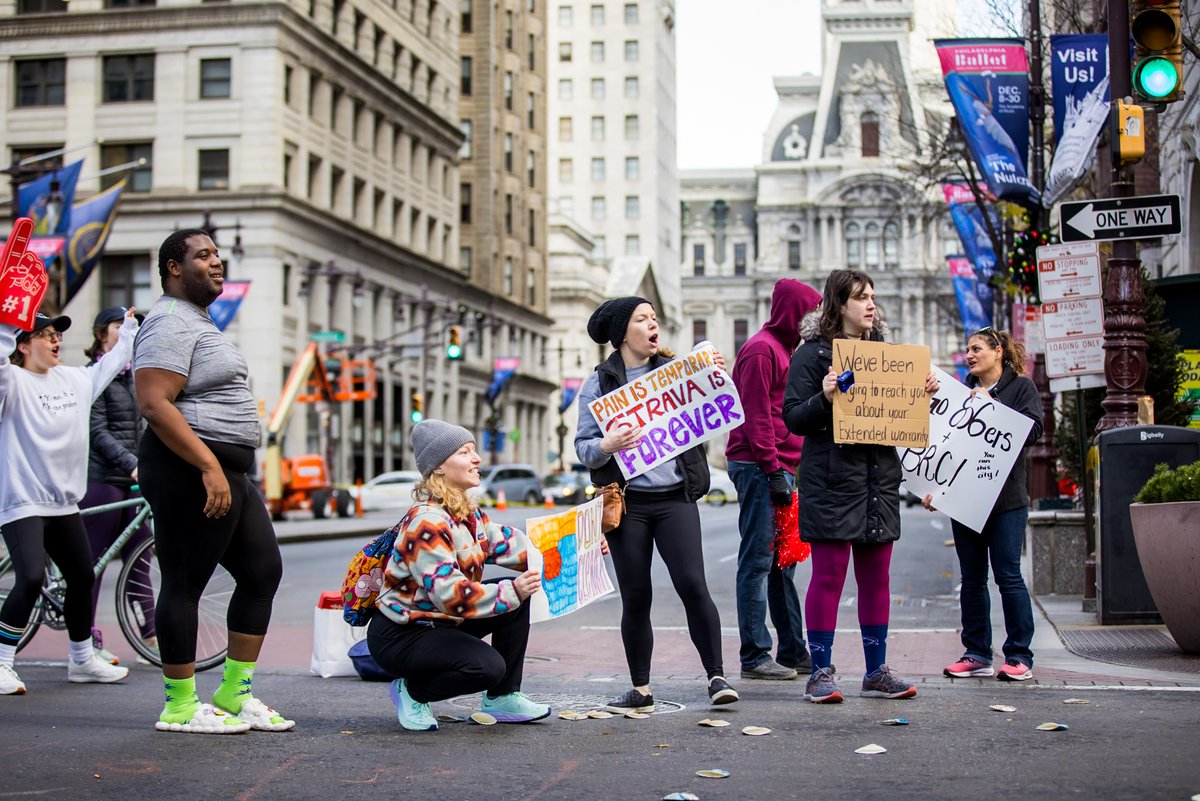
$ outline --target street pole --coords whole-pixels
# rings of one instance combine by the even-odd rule
[[[566,472],[565,459],[565,439],[568,429],[565,422],[561,395],[559,405],[559,423],[556,429],[560,470]],[[557,346],[558,364],[558,381],[560,389],[560,393],[565,392],[564,385],[564,344],[561,339]]]

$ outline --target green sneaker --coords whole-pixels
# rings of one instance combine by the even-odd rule
[[[522,693],[518,691],[494,698],[490,698],[486,692],[482,696],[480,711],[492,715],[499,723],[527,723],[548,717],[551,713],[551,708],[547,705],[535,703]]]
[[[416,702],[409,694],[404,679],[396,679],[390,683],[390,697],[396,708],[398,721],[403,728],[413,731],[430,731],[438,729],[438,723],[432,712],[429,704]]]

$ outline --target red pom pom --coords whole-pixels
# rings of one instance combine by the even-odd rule
[[[801,540],[798,523],[798,495],[793,491],[791,503],[786,506],[775,506],[774,513],[776,536],[773,542],[778,568],[785,569],[806,560],[812,551],[810,545]]]

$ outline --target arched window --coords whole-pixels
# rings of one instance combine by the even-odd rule
[[[952,220],[947,217],[941,220],[938,227],[941,241],[943,257],[960,254],[964,251]]]
[[[862,268],[862,247],[861,228],[858,223],[851,222],[846,224],[845,229],[846,260],[848,268]]]
[[[866,225],[865,234],[865,261],[868,269],[874,269],[882,266],[882,255],[880,229],[879,225],[875,222],[871,222]]]
[[[876,157],[880,155],[880,140],[879,117],[875,112],[867,111],[862,114],[860,120],[861,153],[862,157]]]
[[[884,263],[886,268],[895,268],[899,266],[900,260],[900,228],[898,224],[894,222],[889,222],[884,226],[883,237]]]

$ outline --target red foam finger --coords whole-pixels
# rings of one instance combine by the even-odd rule
[[[20,217],[14,223],[12,229],[4,245],[3,254],[0,258],[0,278],[7,274],[9,270],[17,265],[22,259],[27,250],[28,245],[33,228],[33,223],[30,218]]]

